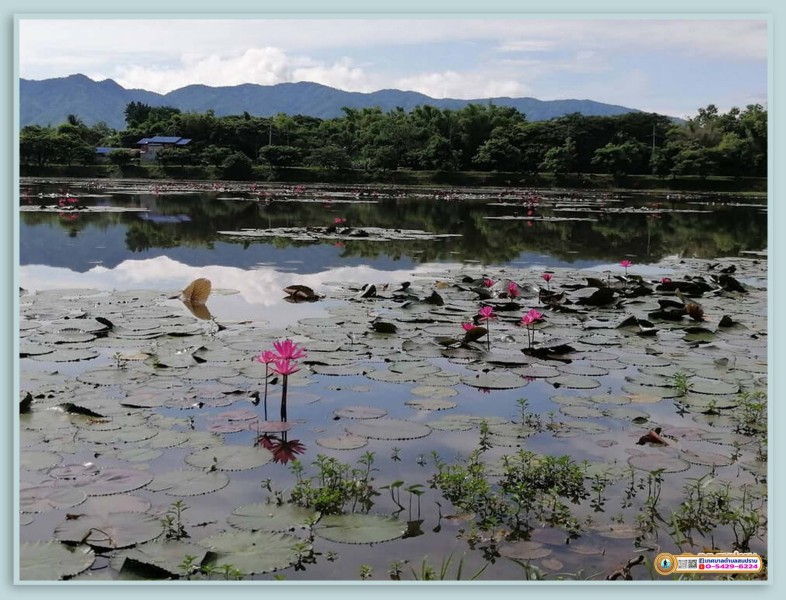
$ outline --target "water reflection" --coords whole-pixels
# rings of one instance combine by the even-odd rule
[[[484,264],[503,265],[539,257],[549,266],[588,266],[599,261],[614,262],[627,255],[639,264],[656,262],[666,255],[694,256],[707,258],[738,254],[741,250],[760,250],[766,247],[767,214],[764,202],[743,203],[727,198],[704,197],[677,202],[657,194],[623,196],[585,192],[553,192],[533,208],[531,203],[500,201],[498,195],[477,193],[459,201],[415,194],[359,203],[337,203],[317,197],[267,203],[210,191],[172,194],[134,193],[109,189],[103,197],[83,199],[84,204],[145,209],[149,212],[93,213],[22,212],[20,222],[21,264],[57,265],[83,271],[98,263],[111,268],[132,258],[149,258],[166,255],[191,265],[221,264],[250,269],[260,263],[274,263],[300,273],[319,271],[343,264],[368,264],[384,270],[431,262],[476,260]],[[217,232],[249,228],[326,227],[338,219],[345,219],[356,227],[372,226],[457,234],[461,237],[432,241],[388,241],[349,240],[338,245],[327,243],[313,245],[280,238],[261,242],[236,241]],[[41,186],[29,188],[32,195]]]

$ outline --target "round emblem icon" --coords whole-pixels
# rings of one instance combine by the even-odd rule
[[[676,559],[671,553],[660,553],[655,557],[654,564],[655,570],[661,575],[670,575],[676,568]]]

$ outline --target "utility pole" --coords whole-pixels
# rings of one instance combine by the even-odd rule
[[[656,127],[653,122],[652,134],[652,138],[651,161],[650,159],[651,164],[652,174],[655,175],[656,170],[656,166],[654,160],[655,151],[656,145],[656,135],[655,131]]]

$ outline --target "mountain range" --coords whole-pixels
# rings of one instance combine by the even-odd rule
[[[430,105],[442,109],[459,109],[471,103],[515,107],[531,121],[545,120],[576,112],[589,116],[610,116],[639,111],[631,108],[587,100],[568,99],[544,101],[533,98],[500,97],[471,99],[432,98],[416,92],[388,89],[370,93],[348,92],[312,82],[284,83],[268,86],[255,84],[215,87],[203,85],[190,85],[162,94],[140,89],[126,89],[111,79],[96,81],[80,74],[65,77],[40,80],[19,79],[20,125],[58,125],[64,122],[69,114],[74,114],[89,126],[102,121],[111,127],[120,130],[125,129],[124,110],[132,100],[154,106],[171,106],[183,111],[204,112],[212,109],[217,116],[247,113],[256,116],[271,116],[279,113],[307,115],[324,119],[343,116],[342,107],[356,108],[379,107],[385,112],[400,107],[408,111],[419,105]]]

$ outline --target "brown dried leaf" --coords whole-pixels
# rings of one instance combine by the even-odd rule
[[[194,316],[199,319],[204,320],[211,320],[213,319],[212,315],[208,309],[205,304],[194,304],[186,300],[183,300],[183,303]]]
[[[199,304],[204,305],[210,294],[212,287],[210,280],[203,278],[198,278],[192,282],[183,290],[182,295],[184,301],[193,305]]]

